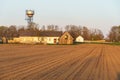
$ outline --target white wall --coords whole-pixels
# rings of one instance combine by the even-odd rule
[[[20,43],[40,43],[39,37],[20,37],[19,40],[20,38]]]
[[[56,43],[60,42],[59,41],[59,39],[58,41],[59,37],[26,37],[28,36],[24,37],[26,36],[17,38],[17,43],[18,42],[23,43],[39,43],[50,44],[54,44],[54,42],[55,40],[53,39],[56,39]],[[14,40],[15,42],[16,40],[16,39]]]
[[[59,39],[58,41],[59,37],[39,37],[40,41],[43,43],[50,44],[54,44],[54,39],[56,39],[56,43],[60,42],[59,41]]]
[[[82,36],[78,36],[76,39],[76,42],[84,42],[84,38]]]

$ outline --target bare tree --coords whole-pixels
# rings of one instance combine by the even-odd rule
[[[70,25],[66,25],[65,27],[65,31],[70,31]]]
[[[18,33],[19,35],[23,33],[24,31],[25,33],[26,28],[25,30],[24,26],[23,26],[18,29]]]
[[[4,26],[0,26],[0,37],[5,37],[6,36],[6,32],[8,28],[9,27]]]
[[[8,40],[9,39],[13,39],[14,37],[18,37],[18,33],[15,25],[11,25],[7,30],[6,32]]]
[[[82,30],[82,36],[83,36],[85,40],[90,40],[90,30],[88,28],[84,26]]]
[[[73,25],[67,25],[65,28],[65,30],[69,32],[73,37],[74,39],[78,36],[80,35],[84,37],[85,40],[100,40],[104,38],[102,31],[98,29],[93,29],[91,30],[84,26],[84,27]]]
[[[66,31],[67,31],[71,34],[75,41],[76,37],[77,37],[82,34],[82,27],[74,25],[66,25],[65,30]]]
[[[104,38],[104,36],[101,30],[97,29],[92,29],[90,33],[90,40],[103,40]]]
[[[47,31],[59,31],[59,27],[56,25],[48,25],[47,27]]]
[[[47,30],[45,29],[45,25],[43,25],[41,29],[43,31]]]
[[[57,25],[55,25],[54,28],[55,31],[59,31],[59,26]]]
[[[47,27],[47,31],[52,31],[53,29],[52,30],[53,25],[48,25]]]
[[[108,35],[109,41],[115,42],[119,42],[120,40],[120,26],[113,26],[110,31]]]
[[[34,30],[39,30],[39,25],[33,22],[29,24],[27,28],[27,29]]]
[[[30,25],[32,26],[25,28],[24,26],[18,29],[19,36],[39,36],[40,34],[39,25],[35,23],[34,23],[32,24]]]

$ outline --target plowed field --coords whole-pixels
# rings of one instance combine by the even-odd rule
[[[23,45],[7,44],[5,45],[0,45],[0,80],[120,80],[120,48],[119,46],[115,46],[100,44],[91,44],[71,45]]]

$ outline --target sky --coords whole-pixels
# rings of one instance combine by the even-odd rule
[[[81,26],[85,26],[89,28],[97,28],[102,30],[105,35],[108,34],[109,31],[111,27],[117,25],[117,26],[120,25],[120,0],[0,0],[0,25],[10,26],[11,25],[18,25],[16,26],[23,25],[27,25],[27,21],[25,19],[25,10],[30,9],[35,11],[34,20],[34,22],[40,25],[40,26],[44,25],[48,25],[52,24],[57,25],[61,27],[63,27],[66,25],[71,24]]]

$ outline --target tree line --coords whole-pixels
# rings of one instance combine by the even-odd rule
[[[113,26],[109,32],[108,36],[108,40],[112,42],[120,42],[120,25],[118,26]]]
[[[85,26],[68,25],[66,25],[66,26],[62,28],[57,25],[49,25],[45,26],[44,24],[41,28],[38,24],[33,23],[27,26],[28,27],[22,26],[18,26],[20,27],[13,25],[8,27],[6,26],[0,26],[0,37],[6,37],[8,39],[13,39],[15,37],[19,37],[20,34],[24,32],[30,31],[30,33],[37,33],[37,36],[41,35],[39,33],[42,31],[67,31],[75,38],[80,35],[84,37],[85,40],[103,40],[104,38],[103,32],[99,29],[92,29]],[[118,42],[120,41],[120,26],[113,26],[109,32],[109,34],[107,36],[107,41]]]

